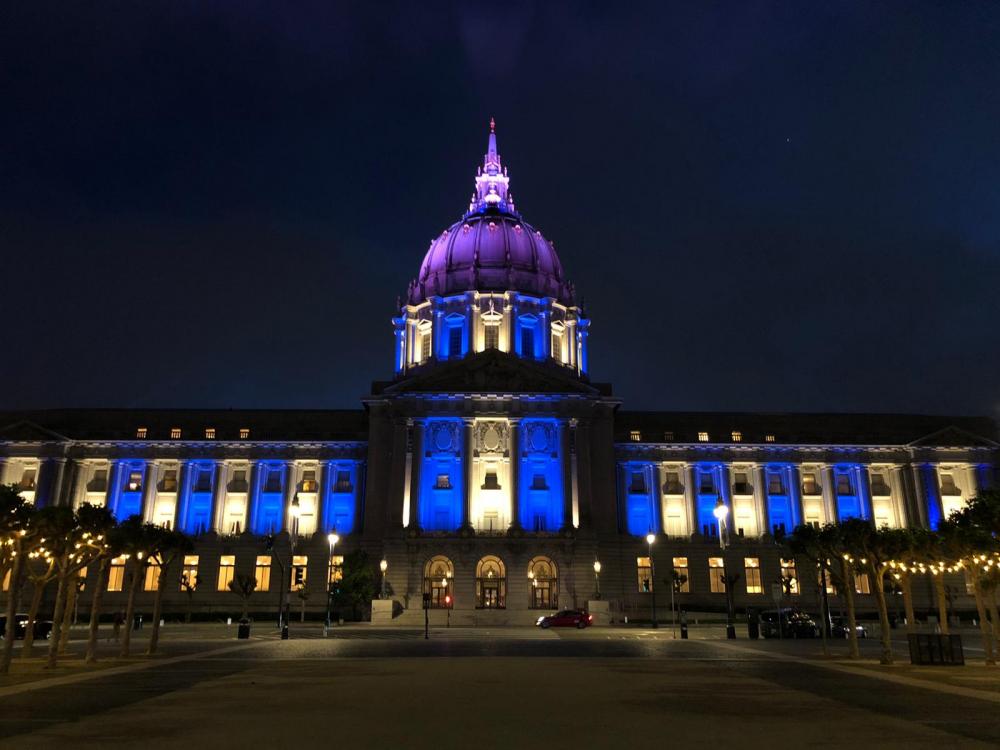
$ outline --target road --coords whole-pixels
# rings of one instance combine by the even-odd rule
[[[818,642],[672,640],[669,631],[602,629],[545,632],[535,629],[438,631],[426,642],[421,631],[355,629],[338,630],[335,638],[302,637],[283,642],[269,637],[245,643],[201,637],[170,642],[168,659],[135,664],[128,671],[30,690],[15,686],[0,702],[0,744],[20,748],[64,746],[83,747],[306,747],[339,745],[362,748],[481,747],[485,748],[622,747],[639,742],[672,745],[731,743],[740,747],[843,746],[891,748],[996,747],[1000,742],[1000,707],[988,701],[836,671],[814,661]]]

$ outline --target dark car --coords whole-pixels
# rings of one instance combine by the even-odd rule
[[[820,632],[818,625],[809,615],[799,610],[788,608],[779,610],[763,611],[759,617],[761,635],[765,638],[813,638],[819,636]]]
[[[831,617],[831,633],[833,638],[848,638],[849,634],[849,625],[846,617]],[[856,621],[856,632],[858,638],[868,638],[868,630],[861,624]]]
[[[45,640],[50,637],[53,627],[53,622],[45,620],[36,620],[34,624],[34,640]],[[15,616],[15,640],[23,640],[25,636],[28,619],[27,614],[19,614]],[[4,639],[6,632],[6,615],[0,615],[0,639]]]
[[[575,627],[581,629],[587,627],[593,623],[593,616],[588,613],[584,610],[563,610],[553,614],[539,617],[536,622],[536,625],[542,628],[557,627]]]

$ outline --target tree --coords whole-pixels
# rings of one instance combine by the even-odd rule
[[[120,648],[119,658],[129,658],[132,627],[135,614],[135,602],[139,589],[143,582],[150,563],[150,551],[154,543],[154,538],[160,530],[157,526],[143,522],[141,516],[133,515],[118,525],[116,529],[116,545],[122,552],[130,571],[125,619]]]
[[[986,665],[996,665],[992,631],[987,620],[986,598],[982,580],[982,573],[987,572],[990,567],[986,564],[996,549],[997,541],[990,532],[977,524],[973,515],[966,515],[964,510],[939,523],[938,532],[942,537],[947,548],[954,554],[958,567],[965,570],[972,585],[983,643]]]
[[[333,599],[335,606],[350,606],[354,620],[358,619],[360,608],[368,604],[374,597],[377,591],[375,568],[371,563],[366,550],[358,549],[345,555],[341,567],[342,576],[335,586],[333,593]]]
[[[97,662],[99,626],[103,596],[107,589],[110,572],[111,561],[120,554],[117,531],[112,525],[105,536],[104,547],[96,561],[98,565],[98,570],[92,595],[85,660],[86,663],[93,663]]]
[[[819,527],[809,524],[797,526],[784,541],[793,556],[805,558],[812,562],[819,573],[821,581],[826,582],[832,573],[831,567],[831,556],[835,554],[829,547],[828,538]],[[826,605],[825,592],[821,583],[819,594],[819,601],[823,623],[821,628],[822,642],[824,656],[830,656],[827,640],[830,619],[830,614]]]
[[[232,580],[228,584],[230,590],[242,599],[242,610],[241,619],[246,619],[248,616],[249,601],[257,586],[256,576],[245,574],[236,574]]]
[[[187,605],[185,613],[185,622],[190,623],[192,619],[193,597],[199,583],[200,578],[197,573],[189,575],[186,571],[182,573],[180,580],[180,587],[185,594],[187,599]]]
[[[6,621],[3,647],[0,653],[0,674],[8,674],[11,661],[16,631],[16,616],[29,552],[35,543],[35,538],[32,532],[32,523],[33,507],[22,498],[13,485],[5,486],[0,485],[0,580],[10,572],[10,581],[6,612]]]
[[[299,586],[296,590],[296,594],[301,603],[300,618],[300,622],[305,622],[306,612],[306,608],[310,595],[308,590],[303,586]]]
[[[193,543],[187,535],[179,531],[160,527],[153,527],[149,532],[151,547],[149,553],[150,563],[158,567],[157,587],[154,598],[153,623],[146,655],[153,655],[156,651],[159,639],[160,622],[162,613],[162,597],[165,586],[171,581],[170,570],[177,558],[193,549]]]

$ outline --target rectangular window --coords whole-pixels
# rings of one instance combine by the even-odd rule
[[[123,589],[125,573],[126,557],[120,556],[112,559],[110,564],[107,591],[112,592],[121,592]]]
[[[23,471],[19,486],[19,490],[33,491],[36,487],[36,483],[37,469],[31,468]]]
[[[240,439],[248,439],[250,435],[250,428],[240,428],[239,435]]]
[[[212,483],[212,473],[210,469],[193,469],[195,472],[195,476],[193,486],[193,491],[199,493],[206,493],[211,491]]]
[[[86,588],[87,567],[82,567],[76,574],[76,580],[77,592],[78,594],[84,592]]]
[[[653,589],[653,584],[651,566],[651,561],[649,557],[637,557],[638,591],[644,593],[650,593]]]
[[[668,442],[675,441],[675,436],[673,431],[665,431],[663,435],[663,440]]]
[[[530,489],[535,490],[544,490],[548,489],[548,488],[544,474],[534,474],[532,478],[532,483]]]
[[[162,482],[162,492],[177,492],[177,469],[169,469],[164,471],[164,476]]]
[[[332,584],[341,581],[343,576],[343,555],[334,555],[330,557],[329,566],[329,583]]]
[[[230,490],[239,493],[243,493],[248,492],[247,470],[234,470],[232,480],[230,483]]]
[[[767,434],[766,436],[765,434],[765,442],[770,443],[774,443],[775,441],[775,435],[771,434]]]
[[[353,489],[351,482],[351,478],[350,471],[346,470],[338,470],[336,475],[335,492],[351,492]]]
[[[291,587],[293,591],[298,591],[302,590],[306,587],[308,558],[307,556],[296,555],[292,557],[291,580]]]
[[[438,489],[451,489],[450,476],[447,474],[439,474],[436,479],[435,488]]]
[[[126,485],[126,490],[132,492],[141,490],[142,484],[142,471],[130,471]]]
[[[773,473],[768,475],[768,495],[783,495],[784,494],[783,480],[781,474]]]
[[[744,559],[746,590],[747,594],[763,594],[763,588],[761,579],[760,562],[758,557],[745,557]]]
[[[731,436],[732,442],[742,442],[742,433],[739,431],[732,431]]]
[[[709,433],[701,430],[698,434],[698,442],[709,442]]]
[[[256,587],[257,591],[265,592],[269,590],[271,567],[271,557],[268,555],[259,555],[256,559],[255,569]]]
[[[781,578],[783,589],[783,593],[787,595],[795,595],[799,594],[799,585],[797,577],[796,565],[794,559],[780,559],[781,573]]]
[[[748,476],[746,472],[735,472],[734,494],[739,495],[748,495],[752,494],[752,488],[748,481]]]
[[[802,473],[802,491],[803,495],[820,495],[820,490],[815,473]]]
[[[961,496],[961,490],[956,485],[954,476],[950,474],[942,474],[940,477],[941,494],[948,496]]]
[[[630,433],[630,440],[633,442],[641,442],[641,432],[637,430],[631,430]]]
[[[525,357],[534,357],[535,354],[534,349],[534,329],[526,327],[521,329],[521,355]]]
[[[690,592],[690,580],[687,557],[674,557],[672,561],[673,565],[674,579],[674,588],[677,593],[686,593]]]
[[[421,349],[420,362],[428,361],[431,357],[432,345],[432,335],[430,331],[427,331],[421,334],[421,342],[420,340]]]
[[[497,324],[487,324],[484,328],[484,347],[487,349],[499,349],[499,344],[500,326]]]
[[[159,587],[160,564],[150,563],[146,568],[143,589],[144,591],[149,592],[156,591]]]
[[[667,472],[665,475],[665,481],[664,490],[665,494],[678,495],[683,494],[683,487],[680,481],[679,473],[675,472]]]
[[[864,595],[871,594],[871,589],[869,577],[867,573],[856,573],[854,577],[855,579],[855,589],[857,594]]]
[[[551,356],[555,359],[562,361],[562,331],[553,329],[551,333]]]
[[[198,582],[198,570],[199,556],[195,555],[185,555],[183,559],[183,564],[180,581],[180,590],[185,591],[193,591],[197,588]]]
[[[170,433],[170,439],[181,439],[181,428],[171,428]]]
[[[846,474],[838,474],[836,481],[836,493],[840,496],[851,495],[852,493],[850,477]]]
[[[871,492],[873,496],[887,496],[891,495],[891,491],[884,474],[880,473],[873,473],[871,477]]]
[[[715,491],[713,475],[707,472],[703,472],[699,474],[699,494],[714,494]]]
[[[276,469],[265,469],[266,475],[264,486],[264,491],[268,493],[275,493],[281,491],[281,471]]]
[[[316,470],[303,470],[303,477],[301,489],[302,492],[308,493],[317,492]]]
[[[211,427],[205,429],[205,438],[213,441],[216,437],[216,429]]]
[[[449,358],[456,358],[462,356],[462,348],[463,328],[460,326],[453,326],[449,328],[448,351]]]
[[[107,469],[96,469],[94,472],[92,481],[88,484],[87,489],[88,492],[105,492],[107,488],[107,477],[108,473]]]
[[[641,471],[633,471],[631,474],[631,479],[629,488],[629,492],[633,494],[644,494],[647,492],[647,488],[645,478],[645,473]]]
[[[235,555],[223,555],[220,559],[219,571],[217,587],[217,591],[228,591],[230,583],[233,581],[235,570]]]
[[[726,593],[724,562],[722,557],[711,557],[708,559],[710,578],[710,591],[713,593]]]
[[[146,427],[138,427],[136,431],[136,435],[137,439],[146,439],[148,431]]]
[[[837,595],[837,590],[833,580],[833,576],[828,569],[825,574],[826,586],[826,591],[828,595]],[[822,589],[824,574],[823,569],[817,569],[817,588]]]
[[[501,489],[498,479],[497,471],[493,470],[486,472],[483,485],[482,485],[481,489],[486,490],[497,490]]]

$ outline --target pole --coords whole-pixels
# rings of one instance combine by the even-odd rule
[[[722,552],[723,566],[723,575],[725,583],[725,589],[727,604],[727,618],[726,635],[727,639],[735,639],[734,611],[733,594],[732,588],[734,583],[728,573],[728,563],[725,555],[726,545],[724,532],[727,532],[724,519],[721,515],[718,520],[720,551]]]
[[[677,639],[677,626],[675,604],[675,590],[676,586],[675,579],[672,574],[671,581],[671,588],[670,592],[671,596],[671,608],[672,630],[672,635],[673,639]]]
[[[651,608],[651,627],[656,630],[658,626],[656,616],[655,593],[655,568],[652,555],[652,543],[650,540],[649,544],[650,578]]]
[[[427,602],[424,603],[425,621],[425,629],[424,638],[426,641],[429,637],[429,607]]]
[[[830,619],[827,586],[826,570],[825,566],[821,564],[821,605],[823,621],[821,632],[822,638],[823,651],[825,656],[829,656],[828,645],[828,639],[831,634],[829,630]]]
[[[333,560],[334,542],[330,542],[329,548],[328,571],[326,593],[327,593],[326,600],[325,634],[327,634],[331,625],[331,604],[333,580],[332,581],[333,567]]]

